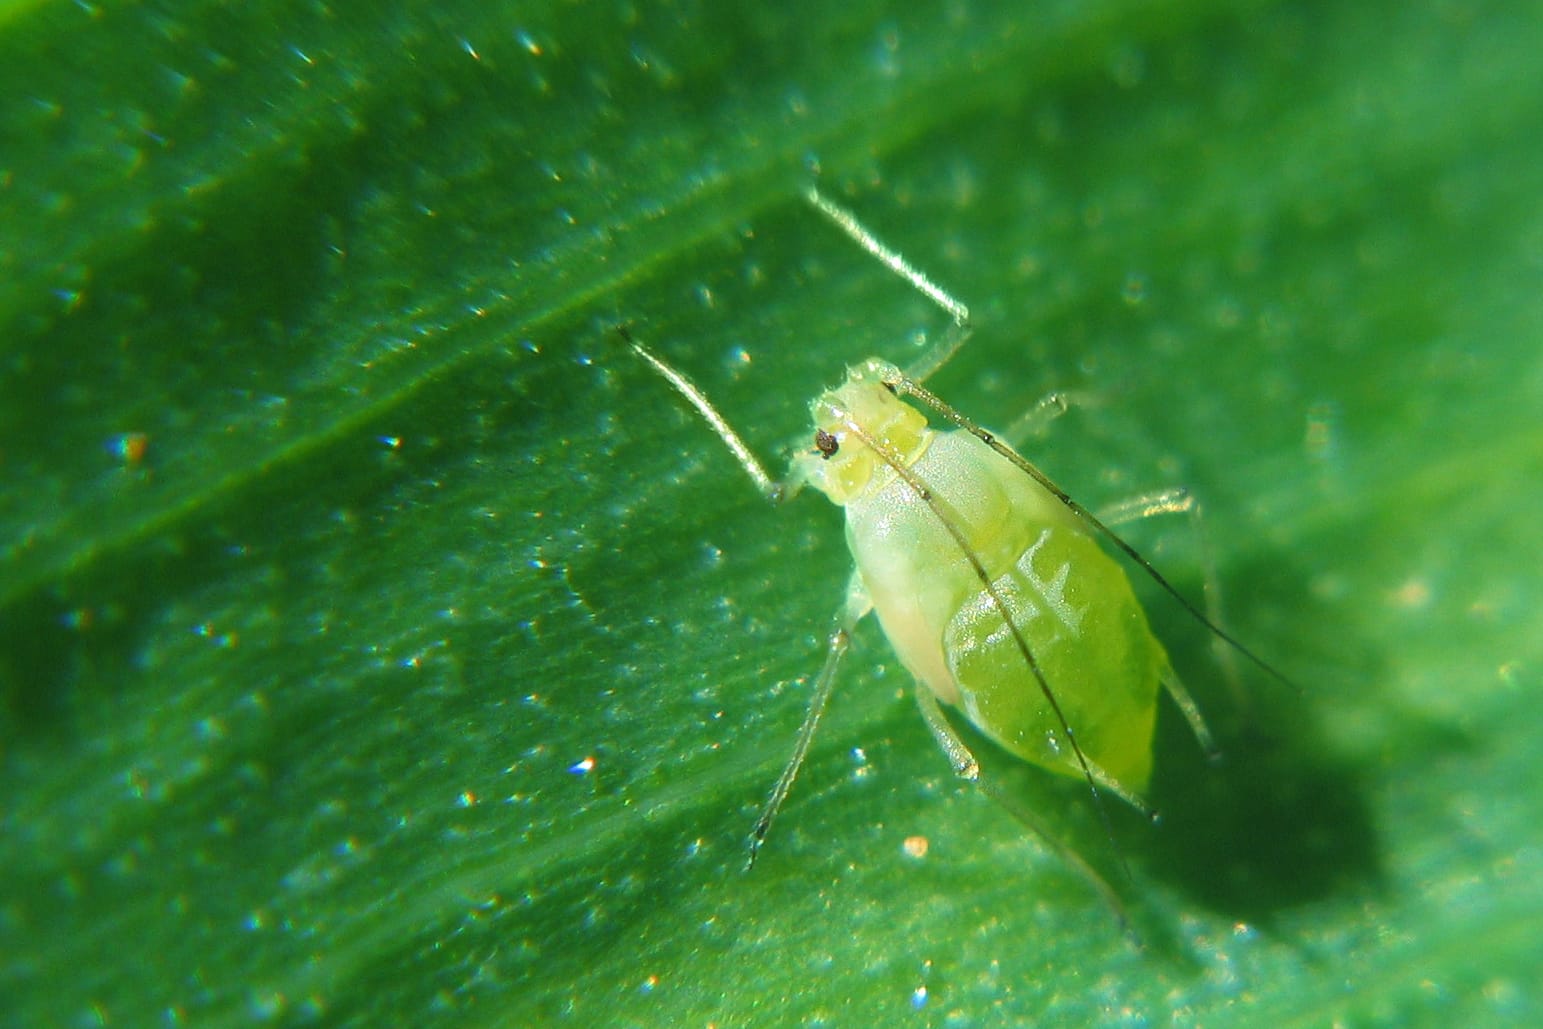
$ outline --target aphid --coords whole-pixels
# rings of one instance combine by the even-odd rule
[[[1121,565],[1096,542],[1101,536],[1221,639],[1274,676],[1281,677],[1185,599],[1133,548],[1014,450],[924,388],[921,383],[962,345],[970,333],[968,309],[813,188],[807,198],[830,222],[952,316],[951,328],[910,371],[873,357],[849,370],[845,383],[812,401],[813,447],[795,456],[786,481],[771,477],[725,418],[687,378],[620,329],[628,345],[696,409],[768,500],[780,501],[807,483],[846,510],[846,537],[856,565],[794,749],[751,834],[751,865],[800,768],[830,694],[853,627],[871,609],[915,684],[921,715],[958,776],[979,781],[980,764],[940,707],[957,706],[975,727],[1006,750],[1049,771],[1086,780],[1096,802],[1105,789],[1151,816],[1141,796],[1149,781],[1158,688],[1171,695],[1205,750],[1215,752],[1204,718],[1172,670]],[[1032,814],[1011,803],[1008,807],[1095,885],[1118,914],[1121,908],[1111,889],[1083,859],[1040,828]],[[906,398],[918,401],[958,428],[935,430]],[[1159,510],[1183,510],[1188,499],[1174,490],[1151,504]]]

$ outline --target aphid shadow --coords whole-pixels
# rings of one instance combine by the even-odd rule
[[[954,713],[950,716],[979,759],[989,792],[1008,809],[1024,808],[1053,843],[1072,851],[1105,879],[1126,909],[1132,932],[1150,951],[1183,958],[1185,950],[1171,921],[1147,909],[1141,883],[1153,880],[1169,884],[1188,900],[1222,918],[1268,928],[1280,913],[1348,891],[1376,890],[1382,877],[1378,845],[1358,772],[1350,760],[1336,757],[1315,724],[1312,694],[1299,694],[1254,670],[1242,669],[1242,697],[1230,691],[1206,635],[1180,614],[1154,616],[1154,627],[1203,709],[1222,754],[1214,762],[1201,750],[1180,712],[1165,697],[1159,701],[1153,778],[1145,795],[1161,815],[1155,826],[1112,795],[1102,795],[1103,818],[1082,781],[1048,775],[1000,750]]]
[[[1236,920],[1264,923],[1283,910],[1324,899],[1343,890],[1376,883],[1380,876],[1376,838],[1354,769],[1317,746],[1317,734],[1305,717],[1272,709],[1270,718],[1227,728],[1219,737],[1223,758],[1212,763],[1197,751],[1180,720],[1163,713],[1156,740],[1160,755],[1150,793],[1163,818],[1148,845],[1141,847],[1141,863],[1155,876],[1172,881],[1205,906]]]
[[[1195,692],[1217,739],[1220,755],[1213,761],[1200,751],[1177,712],[1161,704],[1154,746],[1157,757],[1149,797],[1163,816],[1151,839],[1139,849],[1140,864],[1156,877],[1173,883],[1201,904],[1229,918],[1266,925],[1275,914],[1349,890],[1375,889],[1382,877],[1379,850],[1360,776],[1352,761],[1336,755],[1318,726],[1312,691],[1297,692],[1243,665],[1239,692],[1232,691],[1206,637],[1165,613],[1154,616],[1155,629],[1168,641],[1172,661]],[[1243,575],[1241,579],[1269,592],[1260,578]]]

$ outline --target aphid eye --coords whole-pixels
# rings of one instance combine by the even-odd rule
[[[814,441],[816,448],[824,459],[828,460],[839,451],[839,443],[836,436],[822,429],[817,429]]]

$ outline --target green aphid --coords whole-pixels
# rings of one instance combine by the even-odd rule
[[[955,706],[982,734],[1036,767],[1085,780],[1095,796],[1108,790],[1145,813],[1158,694],[1166,689],[1208,753],[1215,750],[1200,710],[1177,679],[1121,564],[1096,539],[1101,536],[1228,645],[1280,678],[1183,597],[1133,548],[1005,443],[926,390],[921,383],[962,345],[969,334],[968,310],[820,193],[810,190],[809,201],[852,239],[950,314],[952,329],[909,371],[874,357],[849,370],[845,382],[812,402],[813,446],[796,456],[786,481],[770,477],[727,420],[695,385],[621,329],[628,344],[694,406],[767,498],[781,500],[808,484],[846,510],[846,538],[856,566],[796,746],[751,835],[751,863],[796,775],[833,687],[853,626],[871,610],[915,683],[921,715],[958,775],[978,781],[979,764],[940,706]],[[1094,885],[1117,912],[1122,908],[1110,887],[1077,853],[1048,835],[1020,805],[1010,808]],[[1193,505],[1183,490],[1150,497],[1146,514],[1189,510]],[[913,399],[956,427],[935,430]]]

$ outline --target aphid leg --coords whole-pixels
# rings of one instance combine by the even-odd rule
[[[1094,782],[1102,789],[1117,796],[1153,823],[1159,822],[1159,813],[1139,795],[1111,776],[1095,762],[1088,760],[1087,765]]]
[[[1184,515],[1199,552],[1203,586],[1202,592],[1207,620],[1219,626],[1226,626],[1221,586],[1205,525],[1201,504],[1191,491],[1184,487],[1172,487],[1129,498],[1099,511],[1099,517],[1106,525],[1117,526],[1148,518],[1175,514]],[[1223,757],[1196,704],[1175,673],[1170,669],[1163,678],[1164,687],[1185,716],[1197,740],[1213,762]],[[1213,635],[1211,639],[1212,650],[1236,703],[1240,706],[1247,705],[1246,693],[1242,688],[1235,653],[1221,638]]]
[[[970,781],[978,781],[980,776],[979,764],[962,739],[947,720],[932,692],[918,683],[916,693],[919,707],[933,737],[950,761],[957,776]],[[1094,761],[1089,758],[1086,762],[1090,777],[1099,787],[1119,797],[1143,815],[1155,821],[1157,814],[1141,797],[1112,777]]]
[[[872,607],[858,576],[854,573],[834,629],[828,639],[826,657],[813,688],[808,709],[791,755],[752,830],[747,869],[753,866],[773,820],[791,788],[807,753],[833,689],[840,662],[849,646],[851,629]],[[629,347],[691,404],[730,451],[762,494],[775,503],[784,499],[791,493],[789,484],[772,478],[734,429],[699,388],[681,373],[633,338],[626,326],[618,325],[617,332]]]
[[[752,830],[750,850],[746,866],[747,871],[753,867],[773,820],[790,790],[807,753],[834,686],[838,665],[849,646],[850,634],[845,624],[838,626],[829,637],[826,658],[815,684],[805,718],[798,735],[794,749]]]
[[[956,775],[963,779],[974,782],[979,780],[980,772],[979,764],[963,739],[947,720],[934,694],[918,681],[915,685],[915,694],[922,716],[939,747],[946,755]]]
[[[919,383],[925,381],[945,364],[968,340],[972,332],[967,306],[928,277],[924,272],[912,265],[899,253],[882,242],[850,212],[811,187],[806,195],[810,203],[863,249],[950,315],[953,323],[940,339],[913,362],[907,370],[907,375]]]
[[[905,370],[906,374],[917,381],[925,381],[946,364],[964,345],[973,333],[973,328],[967,323],[956,323],[950,325],[939,339],[914,359]]]
[[[1091,529],[1123,554],[1193,618],[1244,658],[1279,682],[1297,692],[1302,692],[1298,686],[1240,642],[1186,598],[1140,553],[1087,508],[1075,500],[1029,460],[1023,457],[991,432],[982,427],[924,387],[920,382],[902,375],[896,381],[884,383],[894,394],[912,397],[936,411],[939,415],[975,436],[1041,485]]]
[[[1001,789],[992,777],[981,777],[979,765],[967,744],[948,720],[934,694],[918,682],[914,691],[920,712],[930,732],[960,778],[973,782],[1051,849],[1057,857],[1090,885],[1115,915],[1123,929],[1129,932],[1129,921],[1125,907],[1109,883],[1074,849],[1061,840],[1011,791]]]
[[[1175,672],[1170,668],[1163,673],[1160,680],[1162,685],[1188,722],[1192,732],[1208,759],[1214,763],[1220,761],[1223,756],[1198,706],[1189,692]]]
[[[1002,434],[1011,446],[1018,447],[1025,441],[1043,434],[1051,423],[1069,410],[1074,400],[1068,392],[1054,391],[1042,397],[1030,409],[1013,421]]]
[[[790,790],[805,758],[833,690],[840,661],[849,647],[851,630],[870,608],[871,604],[858,576],[854,572],[836,626],[829,638],[826,658],[813,689],[805,718],[798,735],[794,749],[752,830],[750,851],[746,867],[748,871],[753,866],[773,820]]]

